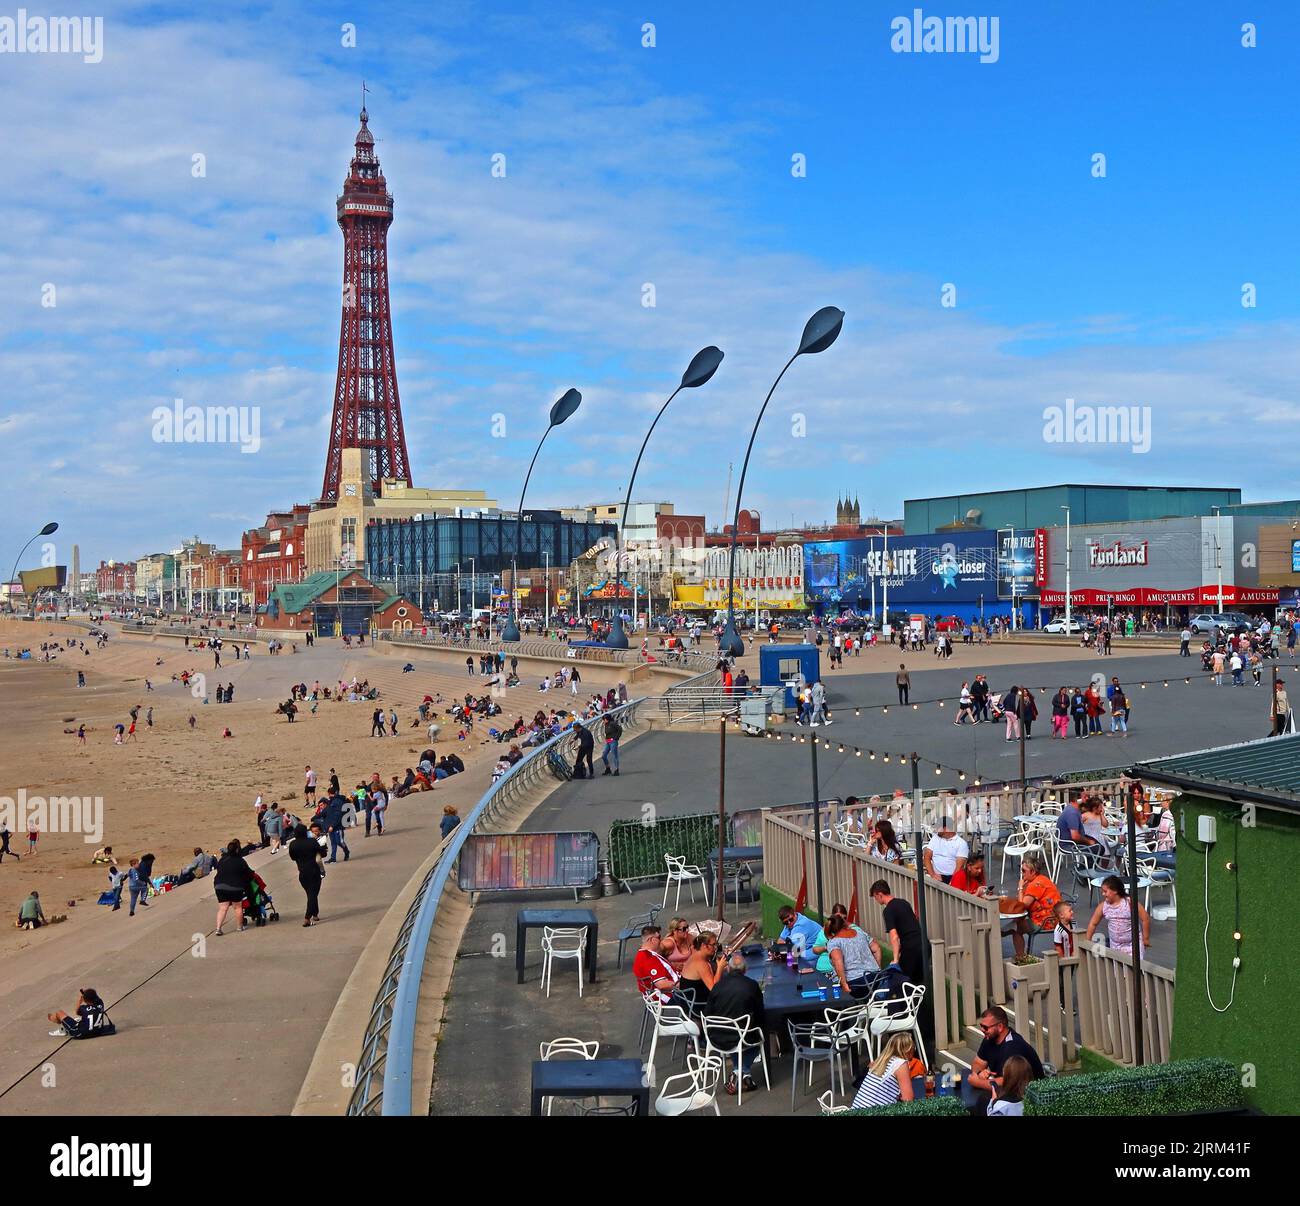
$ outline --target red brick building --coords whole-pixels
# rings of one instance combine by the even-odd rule
[[[266,604],[275,585],[300,582],[305,572],[305,545],[310,506],[297,505],[288,510],[270,512],[262,526],[244,532],[241,543],[240,564],[240,584],[248,601],[255,607]]]

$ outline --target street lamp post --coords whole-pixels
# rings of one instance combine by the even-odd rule
[[[551,407],[548,426],[538,444],[524,480],[517,516],[515,545],[512,557],[512,574],[508,616],[501,633],[501,639],[505,642],[518,642],[520,638],[515,609],[515,596],[517,588],[517,558],[521,547],[523,506],[529,479],[542,446],[552,429],[564,423],[578,409],[581,402],[581,393],[571,387]]]
[[[1071,535],[1071,512],[1069,504],[1061,506],[1065,512],[1066,518],[1065,589],[1065,634],[1068,638],[1071,633],[1072,602],[1071,593],[1071,562],[1072,558]]]
[[[1216,517],[1215,536],[1216,566],[1217,576],[1217,612],[1222,615],[1224,605],[1221,542],[1221,511],[1219,505],[1215,505],[1211,507]]]
[[[550,550],[545,550],[543,554],[544,558],[544,632],[549,630],[550,596],[550,584],[549,580],[550,564]]]
[[[11,587],[17,576],[17,568],[23,556],[32,543],[40,537],[51,535],[56,532],[59,526],[57,522],[51,521],[45,525],[25,543],[15,560],[9,581]],[[11,610],[16,610],[13,605],[12,593],[9,600]]]
[[[716,371],[724,357],[724,352],[711,344],[696,354],[683,374],[680,383],[660,408],[646,433],[630,476],[617,534],[614,562],[616,587],[615,594],[616,600],[621,599],[621,591],[618,586],[619,578],[620,553],[623,548],[623,537],[631,495],[637,471],[649,439],[662,415],[682,388],[696,388],[708,382]],[[628,639],[623,627],[620,607],[616,603],[613,620],[605,643],[610,648],[628,648]]]
[[[737,657],[744,654],[744,643],[735,627],[735,564],[739,518],[747,468],[759,426],[772,396],[785,373],[800,355],[820,353],[830,347],[836,340],[842,328],[844,311],[829,305],[815,313],[806,324],[798,347],[777,376],[758,414],[748,443],[737,490],[729,550],[728,594],[728,620],[719,643],[719,652]]]

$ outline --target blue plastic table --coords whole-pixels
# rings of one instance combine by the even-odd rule
[[[585,1060],[563,1059],[552,1061],[534,1061],[532,1067],[531,1098],[531,1116],[541,1116],[543,1099],[547,1097],[575,1097],[579,1098],[607,1096],[630,1097],[638,1101],[638,1114],[645,1117],[649,1112],[649,1091],[642,1062],[638,1059],[605,1059]]]

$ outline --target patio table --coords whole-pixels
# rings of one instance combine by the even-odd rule
[[[599,923],[594,912],[589,909],[542,909],[532,908],[519,910],[517,914],[516,953],[517,983],[524,983],[525,952],[528,929],[549,927],[554,928],[587,928],[585,959],[590,983],[597,982],[597,948]]]
[[[531,1096],[531,1116],[542,1116],[542,1101],[548,1097],[630,1097],[637,1101],[639,1116],[646,1116],[649,1112],[649,1093],[642,1061],[638,1059],[608,1059],[580,1060],[567,1059],[550,1061],[534,1060],[532,1067]]]

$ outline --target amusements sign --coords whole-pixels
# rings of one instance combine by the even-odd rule
[[[596,881],[599,841],[594,831],[570,832],[471,835],[464,844],[459,860],[458,882],[461,889],[468,891],[500,891],[545,888],[571,888],[587,886]]]

